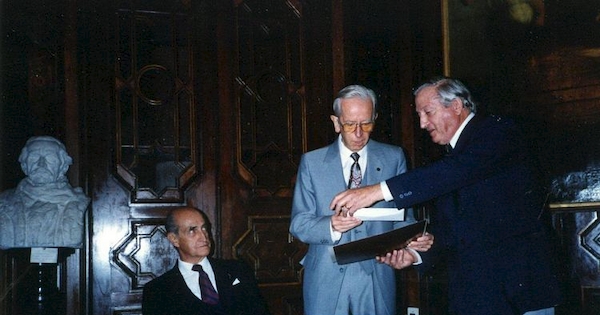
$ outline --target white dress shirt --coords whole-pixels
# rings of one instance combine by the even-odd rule
[[[338,138],[338,145],[340,154],[341,164],[342,165],[344,178],[347,181],[344,183],[348,184],[351,172],[351,168],[354,160],[350,155],[355,152],[349,149],[343,144],[341,135]],[[356,152],[360,155],[358,161],[361,171],[362,179],[365,175],[368,155],[367,146],[366,144],[362,149]],[[334,230],[330,224],[330,229],[331,237],[334,242],[341,239],[342,233]]]
[[[200,299],[202,299],[200,287],[199,282],[199,272],[192,270],[194,264],[188,263],[178,259],[178,266],[188,288]],[[208,259],[204,258],[199,262],[197,264],[201,265],[203,269],[207,274],[213,286],[218,293],[216,284],[215,275],[211,265]]]

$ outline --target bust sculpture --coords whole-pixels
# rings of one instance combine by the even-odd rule
[[[28,247],[62,247],[81,248],[83,244],[83,237],[84,215],[90,200],[83,192],[81,188],[73,188],[69,183],[66,177],[66,173],[73,160],[68,154],[63,143],[52,137],[44,136],[30,138],[22,150],[19,158],[20,166],[26,177],[20,181],[17,187],[0,193],[0,249]]]

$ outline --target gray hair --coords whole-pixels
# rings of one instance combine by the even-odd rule
[[[336,117],[341,117],[341,101],[345,99],[356,98],[367,99],[372,102],[373,106],[372,120],[375,120],[376,116],[377,100],[376,96],[373,90],[360,85],[350,85],[340,90],[337,97],[333,103],[333,111]]]
[[[440,98],[440,102],[446,107],[450,106],[451,102],[457,98],[459,98],[462,102],[464,107],[468,109],[471,113],[476,113],[476,104],[472,98],[471,93],[463,83],[459,80],[445,77],[441,77],[432,80],[419,86],[413,93],[416,96],[422,89],[434,86]]]

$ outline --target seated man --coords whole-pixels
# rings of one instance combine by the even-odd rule
[[[206,215],[198,209],[191,207],[182,207],[174,209],[167,217],[166,228],[168,239],[178,251],[179,257],[177,264],[163,275],[149,282],[144,286],[143,295],[142,310],[144,315],[224,314],[254,314],[258,315],[269,314],[266,303],[260,293],[254,275],[248,266],[241,261],[210,258],[211,248],[210,226]]]

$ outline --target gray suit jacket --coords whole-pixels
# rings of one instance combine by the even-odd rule
[[[305,315],[313,315],[334,314],[344,276],[352,276],[351,274],[345,275],[347,265],[338,265],[334,260],[333,246],[386,232],[415,221],[411,211],[408,211],[406,222],[365,221],[358,227],[344,233],[340,241],[333,243],[330,233],[330,216],[334,213],[328,206],[336,194],[346,189],[347,181],[344,177],[339,152],[338,141],[330,145],[307,153],[302,156],[295,185],[290,232],[301,241],[310,245],[307,254],[301,262],[304,267],[303,287]],[[374,184],[406,171],[406,161],[401,148],[370,140],[367,145],[368,155],[367,166],[363,173],[362,186]],[[373,276],[375,310],[365,310],[361,313],[376,314],[395,314],[395,274],[393,269],[386,265],[377,263],[374,259],[356,263]],[[395,203],[379,202],[373,207],[395,207]]]

